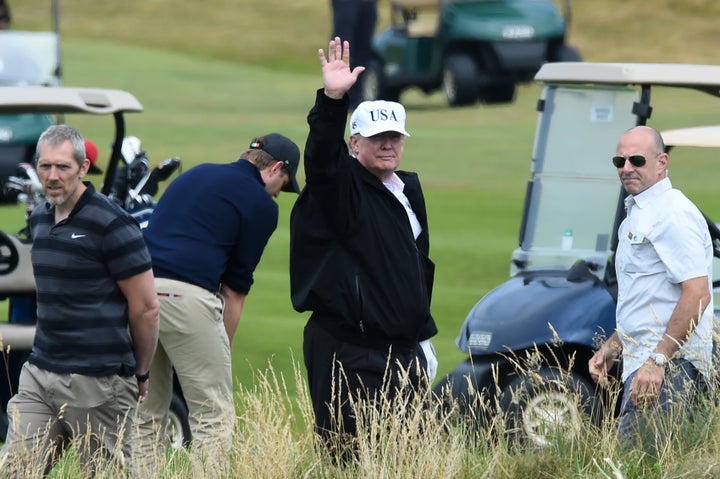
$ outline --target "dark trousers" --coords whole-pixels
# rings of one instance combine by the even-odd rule
[[[352,406],[358,399],[380,407],[399,398],[398,393],[405,399],[428,387],[428,379],[426,371],[427,362],[420,346],[413,348],[391,348],[384,350],[365,347],[338,340],[310,319],[305,327],[303,349],[315,419],[315,430],[325,440],[325,444],[333,456],[344,455],[348,451],[343,451],[357,434],[356,410]]]
[[[343,40],[349,41],[351,50],[350,67],[361,66],[367,66],[371,58],[371,45],[377,21],[377,0],[332,0],[333,26],[333,37],[338,36]],[[348,93],[351,109],[354,109],[361,100],[361,94],[363,75],[361,74],[355,84]]]
[[[618,427],[618,437],[625,446],[633,448],[641,447],[651,454],[656,454],[658,447],[662,448],[662,444],[672,436],[673,431],[677,432],[678,424],[692,419],[694,410],[698,405],[697,393],[705,391],[707,386],[704,378],[690,362],[684,359],[675,359],[668,363],[658,399],[656,403],[645,408],[639,407],[632,402],[630,387],[637,371],[633,372],[625,381]]]

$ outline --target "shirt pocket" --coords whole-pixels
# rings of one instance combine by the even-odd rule
[[[626,240],[626,252],[621,257],[621,262],[617,266],[620,271],[631,274],[648,275],[663,272],[665,268],[653,245],[644,233],[628,233]]]

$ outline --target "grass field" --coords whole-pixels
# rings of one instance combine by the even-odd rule
[[[111,2],[77,0],[61,2],[64,79],[66,85],[114,87],[132,91],[145,106],[145,112],[128,118],[128,134],[140,137],[153,164],[171,156],[181,156],[185,168],[200,162],[233,161],[252,136],[273,131],[283,132],[302,146],[307,129],[305,117],[320,81],[316,49],[325,46],[329,28],[328,0],[265,0],[181,2],[167,0]],[[521,87],[513,105],[448,109],[443,98],[410,91],[401,98],[408,108],[410,133],[403,168],[419,171],[425,186],[430,217],[432,258],[438,264],[433,309],[441,331],[435,341],[442,375],[464,357],[452,344],[467,311],[482,295],[508,277],[510,253],[516,246],[525,185],[529,175],[539,87],[531,85]],[[570,39],[590,61],[716,62],[720,31],[716,25],[720,4],[710,0],[639,0],[631,2],[608,0],[601,2],[575,2]],[[288,216],[294,197],[286,194],[280,197],[281,223],[266,249],[234,343],[234,371],[240,385],[249,383],[256,371],[271,362],[277,372],[290,374],[292,361],[301,361],[301,337],[305,316],[294,312],[290,304],[287,262],[289,233]],[[711,215],[720,218],[720,203],[715,192],[715,152],[699,151],[679,152],[671,167],[673,180]],[[660,93],[652,124],[660,128],[718,122],[720,100],[690,92]],[[16,0],[12,3],[16,29],[49,29],[48,0]],[[67,121],[79,127],[108,154],[109,121],[70,117]],[[8,206],[0,211],[0,226],[7,232],[21,227],[22,209]],[[387,22],[388,1],[382,0],[383,22]]]

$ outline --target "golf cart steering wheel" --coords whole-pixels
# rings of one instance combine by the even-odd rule
[[[6,275],[15,270],[19,262],[19,254],[11,238],[4,232],[0,231],[0,275]]]

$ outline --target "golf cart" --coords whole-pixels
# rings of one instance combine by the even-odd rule
[[[61,82],[61,50],[59,28],[59,0],[51,0],[51,10],[53,21],[53,31],[0,30],[0,86],[59,86]],[[44,112],[32,113],[26,112],[0,114],[0,185],[4,184],[8,177],[15,174],[17,164],[22,162],[31,163],[37,138],[54,120]],[[0,188],[0,203],[15,203],[17,199],[17,190]]]
[[[570,11],[570,0],[564,0],[564,14],[559,10],[554,0],[391,0],[391,27],[375,36],[372,48],[372,58],[363,74],[363,100],[383,99],[397,101],[402,91],[410,87],[418,87],[427,94],[442,88],[450,106],[472,105],[479,100],[485,103],[505,103],[513,101],[517,83],[530,82],[540,67],[547,62],[581,60],[578,51],[565,43]]]
[[[127,143],[125,135],[125,114],[143,112],[143,107],[133,95],[121,90],[93,88],[73,88],[58,86],[0,87],[0,116],[40,115],[59,123],[57,115],[84,114],[112,116],[114,123],[114,139],[101,190],[106,195],[115,200],[140,222],[148,215],[153,206],[158,183],[167,179],[179,166],[179,160],[175,158],[164,161],[153,169],[145,168],[147,160],[143,152],[136,152],[135,158],[125,158],[122,149]],[[31,242],[24,229],[14,235],[0,230],[0,298],[8,300],[8,322],[0,322],[0,365],[7,375],[6,380],[0,381],[0,440],[4,440],[7,429],[7,402],[17,390],[20,371],[32,348],[36,318],[35,287],[30,254]],[[30,207],[42,200],[42,187],[32,165],[17,157],[12,157],[15,162],[15,174],[5,183]],[[189,443],[190,433],[187,408],[180,390],[176,389],[171,406],[171,422],[169,432],[173,445],[180,446]],[[37,139],[42,131],[35,131],[35,137],[26,134],[24,142],[14,142],[17,149],[34,153]],[[0,139],[0,157],[17,150],[1,148],[7,145]],[[19,126],[8,123],[8,138],[18,138],[11,126]]]
[[[435,386],[434,392],[449,404],[458,404],[463,412],[501,411],[507,430],[529,443],[541,446],[557,431],[570,431],[584,413],[596,422],[616,412],[618,404],[609,403],[588,374],[588,360],[603,341],[614,332],[617,289],[614,266],[618,227],[624,216],[624,190],[610,161],[620,136],[632,126],[647,124],[654,110],[650,95],[658,89],[683,88],[720,97],[720,66],[565,62],[544,64],[535,77],[542,87],[531,168],[520,227],[519,247],[513,251],[510,263],[510,279],[485,295],[470,310],[456,340],[457,347],[469,356]],[[720,231],[708,220],[716,257],[720,257]],[[619,380],[619,364],[610,373]]]

